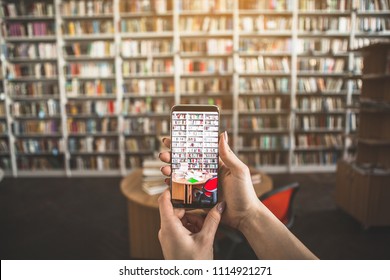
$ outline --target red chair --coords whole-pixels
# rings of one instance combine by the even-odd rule
[[[197,203],[202,204],[213,204],[217,202],[218,179],[217,177],[213,177],[206,181],[201,190],[194,188],[193,193],[194,199]]]
[[[299,189],[299,184],[295,182],[289,185],[280,188],[274,189],[266,193],[259,197],[262,202],[281,222],[286,225],[287,229],[292,227],[294,220],[293,206],[293,202],[295,195]]]
[[[295,182],[286,186],[279,188],[274,189],[260,196],[259,198],[266,207],[288,228],[292,227],[294,220],[293,202],[296,194],[299,189],[299,184]],[[222,239],[229,240],[230,245],[227,251],[224,255],[225,259],[231,259],[235,250],[239,245],[243,243],[247,243],[245,237],[238,231],[228,227],[221,225],[219,227],[218,233],[220,236],[220,240],[216,240],[215,244],[216,254],[222,254],[217,251],[222,251],[221,249]]]

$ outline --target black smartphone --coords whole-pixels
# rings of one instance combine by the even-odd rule
[[[219,152],[218,148],[220,115],[219,107],[211,105],[177,105],[171,108],[171,166],[172,170],[171,179],[171,198],[173,206],[179,208],[210,208],[217,204],[218,198],[218,182]]]

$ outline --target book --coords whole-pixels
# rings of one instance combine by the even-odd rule
[[[165,191],[168,187],[165,183],[163,179],[158,180],[156,179],[153,181],[143,181],[142,186],[143,191],[150,195],[154,195],[159,194]]]

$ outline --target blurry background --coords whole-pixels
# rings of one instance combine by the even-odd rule
[[[386,45],[381,51],[371,50],[377,56],[369,58],[376,66],[363,65],[364,55],[370,52],[359,48],[390,40],[390,3],[386,0],[303,1],[295,0],[56,0],[28,1],[2,0],[0,8],[1,25],[0,110],[0,168],[4,170],[5,178],[0,183],[1,258],[70,258],[113,259],[129,257],[129,235],[126,200],[119,190],[120,180],[148,159],[156,159],[162,137],[169,135],[169,110],[173,104],[216,104],[222,111],[221,131],[228,131],[230,145],[245,163],[270,175],[276,188],[297,181],[302,185],[293,204],[297,218],[291,230],[320,258],[347,259],[389,258],[389,218],[387,205],[389,180],[389,91],[390,55]],[[250,250],[242,249],[235,252],[235,258],[252,258]],[[343,167],[336,172],[338,160],[343,160]],[[352,188],[359,183],[360,192]],[[376,205],[376,211],[367,210]]]

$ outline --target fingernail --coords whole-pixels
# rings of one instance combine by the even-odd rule
[[[162,139],[162,143],[164,143],[167,138],[165,137],[163,138]]]
[[[169,179],[167,178],[165,178],[164,181],[167,185],[169,181]]]
[[[221,214],[222,214],[225,208],[226,204],[226,203],[227,202],[223,201],[219,203],[217,207],[218,212]]]
[[[228,135],[226,130],[224,133],[224,139],[227,144],[228,144]]]
[[[160,169],[161,172],[162,170],[165,166],[161,166]]]
[[[158,158],[160,158],[161,153],[162,155],[161,151],[158,155]]]

